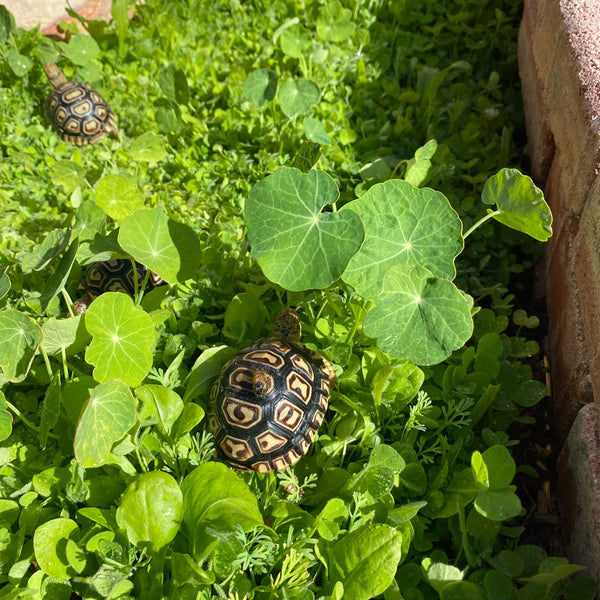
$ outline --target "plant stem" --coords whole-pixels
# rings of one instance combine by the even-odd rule
[[[6,400],[6,404],[9,409],[17,416],[18,416],[25,425],[30,428],[39,433],[40,428],[27,419],[12,403]],[[58,440],[58,436],[50,432],[48,432],[47,436]]]
[[[483,217],[478,221],[471,226],[463,235],[463,240],[467,238],[472,232],[485,222],[490,219],[502,213],[499,209],[494,211],[490,212]]]

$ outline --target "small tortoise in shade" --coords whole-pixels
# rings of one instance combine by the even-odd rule
[[[85,293],[73,302],[77,314],[82,314],[86,312],[91,302],[97,297],[105,292],[111,291],[116,292],[123,292],[133,297],[135,293],[135,276],[131,259],[114,259],[95,263],[88,267],[83,278],[77,288]],[[144,290],[148,291],[167,283],[152,271]],[[136,266],[139,291],[147,270],[145,266],[136,261]]]
[[[330,389],[337,381],[330,364],[319,354],[300,343],[301,327],[299,317],[293,309],[285,309],[278,315],[272,337],[262,339],[235,355],[224,367],[221,375],[212,388],[208,422],[208,427],[213,436],[218,455],[230,465],[241,470],[255,470],[259,472],[281,471],[293,465],[307,452],[323,420],[328,404]]]
[[[94,143],[111,133],[118,139],[118,134],[115,115],[101,95],[88,85],[83,83],[67,81],[63,72],[54,64],[49,62],[44,64],[44,70],[54,89],[50,93],[46,99],[45,108],[47,117],[53,127],[60,135],[62,139],[78,146]]]

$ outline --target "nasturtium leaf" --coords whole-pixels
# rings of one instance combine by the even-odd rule
[[[140,162],[146,162],[150,163],[157,162],[168,156],[168,152],[166,148],[166,141],[164,137],[151,132],[146,132],[134,140],[129,149],[130,154],[133,159]]]
[[[182,282],[194,276],[199,266],[201,257],[199,240],[195,231],[188,225],[172,220],[159,207],[149,210],[140,210],[131,215],[124,220],[119,231],[118,240],[123,249],[170,284]]]
[[[92,240],[96,234],[100,232],[106,220],[106,214],[93,200],[85,200],[76,208],[72,234],[73,238],[78,237],[80,241],[85,241]]]
[[[12,431],[12,416],[8,409],[8,407],[4,393],[0,390],[0,441],[3,441],[9,437]],[[0,527],[2,523],[2,517],[0,513]]]
[[[281,168],[252,187],[244,209],[252,255],[270,280],[291,291],[325,288],[338,278],[362,242],[363,234],[360,218],[352,211],[321,212],[325,206],[336,201],[338,194],[337,186],[331,177],[324,172],[312,170],[305,174],[296,169]]]
[[[330,570],[329,575],[331,588],[337,582],[343,582],[344,588],[344,597],[351,598],[355,600],[368,600],[384,592],[392,582],[401,556],[402,534],[394,528],[384,524],[367,524],[345,535],[330,548]]]
[[[51,577],[59,579],[65,579],[75,576],[82,571],[85,566],[85,558],[82,552],[77,548],[75,540],[79,537],[79,526],[73,520],[66,518],[57,518],[43,523],[36,528],[33,537],[33,545],[36,561],[42,571]]]
[[[77,34],[70,39],[68,44],[64,45],[62,50],[66,57],[74,64],[81,66],[86,66],[99,57],[100,53],[100,48],[97,42],[90,35]]]
[[[364,318],[364,330],[366,335],[377,338],[378,347],[398,358],[405,358],[414,364],[424,366],[436,364],[444,360],[455,350],[463,346],[472,334],[473,325],[469,304],[463,295],[450,281],[434,277],[427,269],[415,264],[400,264],[392,267],[385,276],[382,291],[377,298],[375,306]]]
[[[23,77],[30,71],[33,66],[33,62],[26,56],[21,54],[17,51],[11,48],[6,54],[7,59],[10,67],[14,74],[18,77]]]
[[[353,33],[356,25],[351,21],[352,13],[350,9],[343,8],[339,1],[336,0],[324,6],[319,13],[316,24],[317,34],[321,39],[334,42],[342,42],[349,38]]]
[[[71,235],[71,229],[56,229],[48,232],[42,240],[35,247],[30,253],[24,256],[21,265],[22,270],[26,273],[32,270],[40,270],[46,267],[51,260],[62,252],[69,242]]]
[[[480,492],[473,503],[477,511],[485,517],[493,521],[501,521],[509,519],[516,516],[521,512],[522,506],[520,500],[516,494],[508,489],[502,490],[488,490]]]
[[[81,316],[71,317],[73,318],[59,319],[51,318],[44,322],[42,327],[44,336],[43,343],[43,349],[49,355],[61,354],[64,351],[66,355],[72,355],[84,350],[90,340],[90,337],[85,327]]]
[[[50,173],[52,182],[56,185],[62,185],[66,193],[70,194],[77,188],[83,188],[85,184],[86,169],[77,162],[69,160],[60,160],[50,165]]]
[[[121,221],[139,209],[144,205],[144,200],[138,189],[136,180],[117,174],[108,174],[99,181],[95,190],[95,201],[98,206],[103,209],[106,214],[117,221]]]
[[[187,104],[189,101],[189,88],[186,76],[183,70],[176,68],[172,63],[161,71],[158,78],[160,86],[165,96],[179,104]]]
[[[209,462],[196,467],[183,481],[182,488],[184,503],[183,522],[187,532],[186,536],[192,550],[192,554],[197,560],[202,554],[205,546],[216,534],[230,532],[235,526],[239,526],[246,532],[264,523],[258,507],[258,500],[247,484],[234,472],[221,463]]]
[[[285,29],[280,36],[279,41],[282,49],[285,54],[294,58],[298,58],[302,57],[311,45],[312,38],[310,33],[299,24],[295,24]]]
[[[305,117],[303,121],[303,126],[306,136],[309,140],[322,145],[326,145],[332,142],[328,134],[327,134],[323,125],[319,120],[309,117]]]
[[[122,381],[115,379],[98,385],[93,391],[81,414],[75,435],[74,446],[75,456],[79,464],[84,468],[90,468],[102,465],[107,459],[114,443],[120,440],[135,423],[136,414],[134,399],[128,387]]]
[[[245,98],[257,106],[260,106],[266,102],[274,99],[277,93],[278,79],[277,73],[268,69],[259,69],[252,72],[248,77],[243,87],[242,92]]]
[[[0,368],[8,380],[15,382],[22,382],[27,375],[34,357],[43,339],[42,329],[34,320],[24,314],[14,310],[0,311]]]
[[[505,168],[501,170],[486,181],[482,193],[482,202],[487,205],[495,204],[500,214],[494,215],[494,219],[507,226],[529,235],[537,240],[547,241],[552,234],[552,213],[544,198],[543,192],[538,188],[528,176],[522,174],[516,169]]]
[[[85,327],[93,338],[86,352],[86,361],[95,366],[94,377],[100,383],[117,377],[132,387],[139,385],[148,374],[152,365],[153,356],[151,351],[155,341],[155,328],[151,317],[140,307],[135,307],[133,301],[127,294],[116,292],[107,292],[98,297],[90,306],[85,315]]]
[[[320,98],[320,91],[317,85],[313,81],[306,79],[288,80],[279,90],[278,96],[281,109],[286,116],[291,118],[299,114],[305,114],[310,108],[318,103]]]
[[[181,490],[173,477],[165,472],[155,471],[141,474],[129,485],[123,494],[116,512],[116,517],[118,525],[126,530],[129,541],[137,546],[149,545],[151,551],[156,552],[168,544],[176,535],[180,527],[183,511],[183,499]]]
[[[389,268],[398,264],[415,263],[429,270],[437,277],[452,280],[456,273],[454,261],[463,248],[462,223],[444,195],[428,188],[419,189],[402,180],[393,179],[374,185],[358,199],[347,204],[340,212],[352,211],[359,215],[366,231],[364,241],[359,251],[351,260],[341,278],[353,287],[363,298],[374,299],[381,290],[382,281]]]

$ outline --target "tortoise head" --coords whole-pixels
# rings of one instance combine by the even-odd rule
[[[273,334],[285,341],[296,342],[300,341],[302,331],[300,319],[295,310],[290,308],[282,310],[277,317],[274,325]]]
[[[62,83],[66,82],[67,80],[64,74],[55,64],[47,61],[44,65],[44,71],[53,87],[57,87]]]

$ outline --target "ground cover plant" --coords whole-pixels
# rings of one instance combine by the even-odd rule
[[[521,544],[524,512],[514,480],[517,470],[536,476],[533,465],[515,465],[510,425],[532,421],[525,411],[547,394],[528,362],[540,349],[529,334],[539,320],[519,307],[511,290],[551,233],[551,215],[541,193],[520,170],[515,55],[519,3],[494,1],[227,1],[146,2],[129,21],[126,1],[114,0],[112,23],[81,21],[89,36],[66,24],[65,42],[15,28],[10,14],[0,7],[0,200],[3,210],[0,246],[0,598],[344,599],[592,599],[597,586],[587,577],[570,578],[581,568],[532,544]],[[329,359],[339,380],[315,444],[291,471],[266,474],[236,472],[215,459],[211,439],[204,429],[210,388],[228,358],[268,332],[279,309],[295,306],[303,321],[304,341]],[[118,116],[120,137],[80,149],[60,140],[44,118],[43,104],[50,87],[41,70],[45,61],[56,62],[70,79],[87,81],[101,92]],[[143,281],[133,298],[111,291],[98,297],[83,316],[72,310],[83,270],[92,262],[116,257],[140,262],[169,283],[147,292]]]

